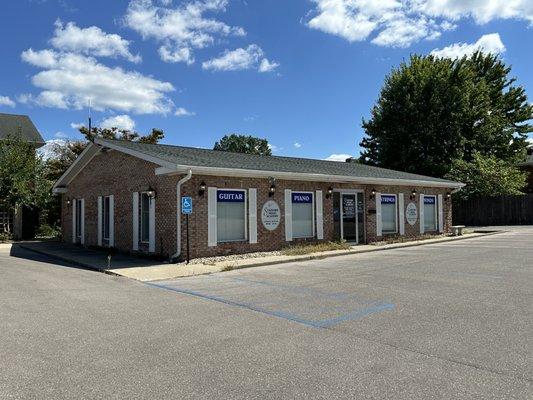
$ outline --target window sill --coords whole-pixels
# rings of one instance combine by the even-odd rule
[[[237,239],[235,240],[219,241],[218,240],[217,245],[219,244],[234,243],[248,243],[248,239]]]

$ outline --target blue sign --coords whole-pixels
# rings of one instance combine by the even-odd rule
[[[192,197],[182,197],[181,202],[181,209],[183,214],[192,214],[193,210],[193,206]]]
[[[301,193],[293,192],[292,195],[292,203],[312,203],[312,198],[313,198],[311,193]]]
[[[395,204],[396,202],[396,196],[390,195],[381,195],[381,203],[384,204]]]
[[[424,204],[435,204],[435,197],[426,197],[428,196],[424,197]]]
[[[217,193],[217,201],[220,202],[244,202],[245,198],[244,191],[234,190],[218,190]]]

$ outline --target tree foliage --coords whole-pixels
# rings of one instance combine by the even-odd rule
[[[111,128],[106,128],[92,127],[90,131],[88,127],[83,126],[79,128],[80,133],[82,133],[88,141],[94,141],[94,139],[98,137],[106,139],[114,139],[130,141],[134,141],[142,143],[155,144],[164,138],[164,132],[159,129],[153,128],[151,132],[147,135],[142,136],[138,132],[125,129],[120,129],[115,127]]]
[[[232,134],[230,136],[226,135],[219,141],[215,143],[214,150],[261,155],[273,155],[267,139],[258,138],[251,136]]]
[[[464,160],[455,160],[451,170],[446,176],[446,178],[462,182],[468,185],[456,194],[463,198],[483,196],[514,195],[520,195],[526,183],[527,175],[525,172],[519,170],[512,164],[500,159],[493,155],[488,156],[475,152],[472,161],[468,162]]]
[[[24,205],[32,207],[45,207],[50,202],[52,182],[46,178],[45,165],[42,159],[36,155],[34,145],[26,141],[15,135],[12,135],[0,141],[0,206],[8,209],[12,209],[20,205]]]
[[[498,56],[477,52],[471,56],[456,60],[414,55],[387,76],[379,98],[371,113],[371,119],[362,121],[366,135],[360,144],[362,148],[361,161],[368,164],[439,177],[454,175],[454,169],[470,165],[480,166],[480,160],[502,160],[512,169],[512,165],[523,160],[527,145],[527,134],[533,131],[530,121],[533,116],[533,106],[528,103],[524,88],[515,84],[515,79],[509,77],[511,70]]]

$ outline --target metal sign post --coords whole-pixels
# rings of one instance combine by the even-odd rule
[[[192,214],[193,208],[192,198],[188,196],[184,197],[182,197],[181,206],[181,210],[183,215],[184,213],[186,217],[186,263],[189,264],[190,258],[190,250],[189,227],[189,215]]]

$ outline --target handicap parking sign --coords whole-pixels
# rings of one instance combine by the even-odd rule
[[[192,197],[182,197],[181,205],[182,213],[185,214],[192,214],[193,205],[192,204]]]

